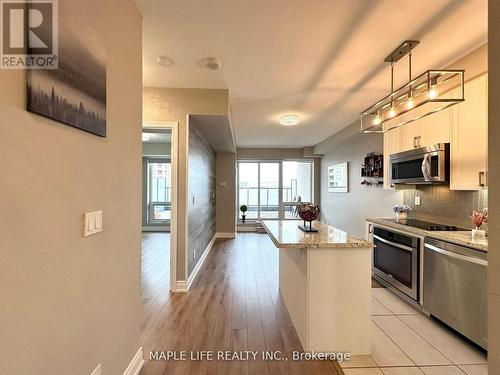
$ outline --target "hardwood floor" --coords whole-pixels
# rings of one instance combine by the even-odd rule
[[[156,247],[161,246],[162,238],[148,234],[143,237],[143,300],[144,306],[142,343],[145,361],[141,375],[191,374],[344,374],[337,362],[325,361],[292,361],[291,351],[303,351],[297,335],[279,295],[278,284],[278,251],[265,234],[239,233],[235,240],[217,240],[190,292],[186,294],[173,294],[168,291],[168,262],[165,268],[163,255]],[[289,360],[277,361],[252,360],[246,361],[225,361],[219,360],[149,361],[150,351],[187,351],[189,358],[190,352],[202,350],[215,351],[227,350],[236,351],[258,351],[259,358],[262,351],[281,351]]]

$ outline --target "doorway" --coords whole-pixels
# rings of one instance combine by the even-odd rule
[[[164,291],[175,290],[176,282],[176,252],[177,188],[177,129],[178,123],[148,123],[143,125],[142,139],[142,273],[143,303],[164,303],[170,296]]]

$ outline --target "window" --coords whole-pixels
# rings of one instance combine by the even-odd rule
[[[238,161],[238,211],[241,205],[247,205],[248,209],[246,216],[247,220],[266,219],[297,219],[296,206],[301,202],[314,202],[314,164],[310,161]],[[242,214],[238,212],[238,217]]]
[[[162,223],[169,222],[171,217],[171,165],[170,160],[164,159],[148,159],[148,223]]]

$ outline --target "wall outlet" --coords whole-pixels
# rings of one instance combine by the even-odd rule
[[[192,203],[194,206],[195,202],[195,196],[192,196]]]
[[[419,196],[415,196],[414,200],[414,204],[417,206],[420,206],[421,204],[421,197]]]
[[[102,368],[100,363],[96,368],[90,375],[102,375]]]

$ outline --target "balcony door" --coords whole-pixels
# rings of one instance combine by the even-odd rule
[[[247,206],[246,219],[250,221],[261,219],[298,219],[296,206],[301,202],[314,202],[313,194],[314,188],[313,162],[309,161],[238,161],[238,211],[242,204]],[[242,212],[237,212],[240,219]]]

